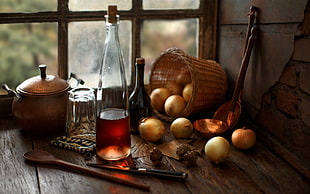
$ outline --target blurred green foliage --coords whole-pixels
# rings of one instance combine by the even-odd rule
[[[0,24],[0,84],[7,83],[12,88],[14,88],[26,79],[39,74],[38,65],[41,63],[52,63],[49,65],[57,67],[56,61],[57,61],[57,23],[25,23],[23,24]],[[25,12],[47,10],[55,10],[56,6],[55,1],[51,1],[33,0],[29,1],[21,0],[0,0],[0,14],[4,12]]]

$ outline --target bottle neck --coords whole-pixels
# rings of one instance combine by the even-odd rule
[[[118,39],[118,28],[119,22],[119,18],[118,14],[112,21],[111,18],[107,15],[105,16],[106,22],[106,30],[107,34],[106,32],[107,37],[111,38],[115,38]]]
[[[136,64],[136,80],[135,87],[136,89],[140,87],[144,87],[144,66],[146,65],[142,64]]]

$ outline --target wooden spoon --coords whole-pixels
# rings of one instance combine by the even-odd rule
[[[115,176],[89,169],[84,167],[55,158],[53,155],[48,152],[40,150],[35,150],[27,152],[26,152],[23,157],[27,160],[37,163],[42,164],[51,164],[60,166],[65,167],[71,170],[80,172],[89,175],[91,175],[102,178],[106,180],[130,186],[143,190],[149,191],[150,187],[147,185],[124,179]]]

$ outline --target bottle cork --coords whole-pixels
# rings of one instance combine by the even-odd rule
[[[108,13],[107,11],[108,18],[108,22],[111,23],[117,23],[117,6],[115,5],[109,5],[108,8]]]
[[[136,59],[136,63],[139,64],[145,64],[145,59],[141,57],[137,58]]]

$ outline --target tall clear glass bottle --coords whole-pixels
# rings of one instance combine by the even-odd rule
[[[135,86],[129,98],[129,102],[130,124],[130,129],[131,133],[136,134],[138,133],[138,126],[140,119],[152,116],[152,110],[150,100],[150,98],[146,91],[144,87],[144,73],[145,59],[143,58],[136,58],[135,69],[135,73],[136,77],[135,82]]]
[[[130,139],[129,114],[128,109],[128,90],[126,82],[125,71],[123,59],[120,45],[118,35],[119,16],[117,14],[117,6],[108,6],[108,13],[106,16],[106,24],[107,28],[103,54],[101,65],[99,81],[97,93],[97,109],[96,132],[96,155],[105,160],[117,160],[125,158],[130,155],[131,140]]]

